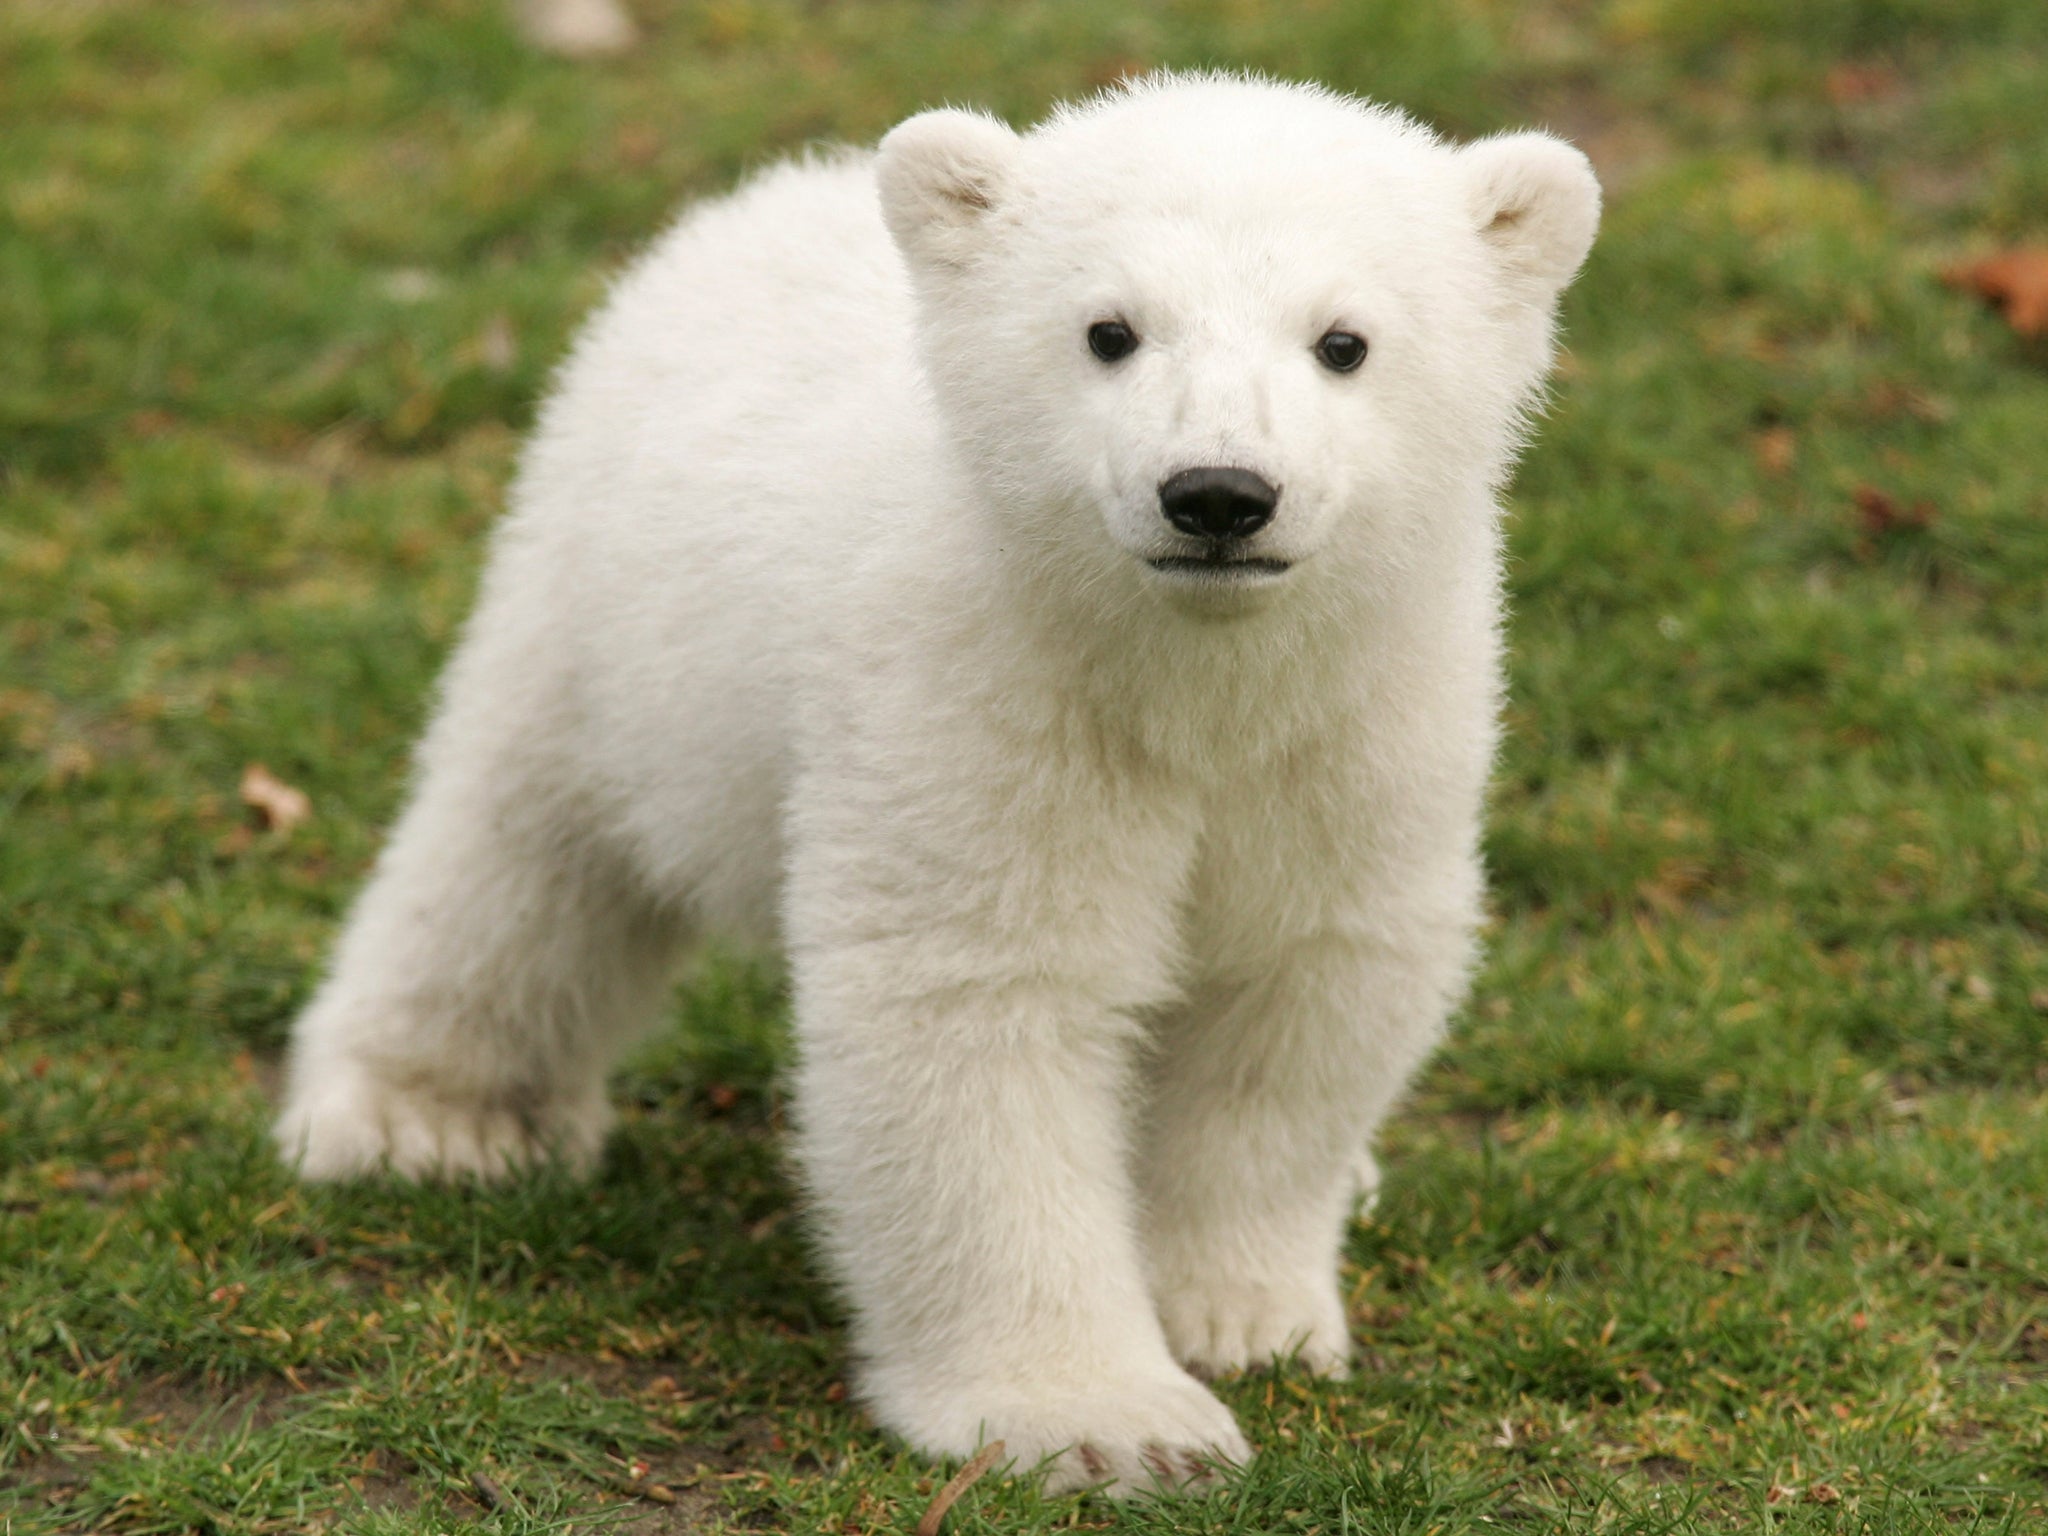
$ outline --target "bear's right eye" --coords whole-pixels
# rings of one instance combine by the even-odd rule
[[[1139,337],[1128,324],[1120,320],[1107,320],[1093,323],[1087,331],[1088,345],[1096,357],[1105,362],[1115,362],[1135,351],[1139,343]]]

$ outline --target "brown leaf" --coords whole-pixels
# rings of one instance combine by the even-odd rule
[[[54,785],[61,787],[75,780],[89,776],[97,765],[92,750],[81,741],[65,741],[51,748],[47,755],[49,775]]]
[[[1906,508],[1888,494],[1872,486],[1864,485],[1855,490],[1853,497],[1864,533],[1871,538],[1881,537],[1900,529],[1923,530],[1931,526],[1937,514],[1931,501],[1921,500]]]
[[[240,783],[240,799],[256,812],[268,829],[279,834],[286,834],[310,817],[312,809],[309,797],[302,791],[281,781],[260,762],[246,767]]]
[[[1843,62],[1832,66],[1826,74],[1825,91],[1830,101],[1838,108],[1861,102],[1879,102],[1899,96],[1904,88],[1904,81],[1897,71],[1884,64]]]
[[[2016,334],[2027,337],[2048,336],[2048,247],[2022,247],[2005,250],[1973,263],[1960,263],[1943,271],[1943,279],[1949,286],[1974,293],[1999,309]]]
[[[1767,428],[1757,433],[1753,441],[1753,451],[1760,467],[1771,475],[1783,475],[1791,469],[1797,457],[1797,438],[1792,429],[1781,425]]]
[[[662,146],[661,136],[653,127],[638,122],[622,126],[618,131],[615,140],[615,153],[626,165],[643,170],[652,165],[659,156]]]

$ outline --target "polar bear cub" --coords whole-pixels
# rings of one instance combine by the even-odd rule
[[[1158,75],[1061,111],[1026,135],[965,110],[914,116],[878,147],[788,163],[689,213],[621,282],[579,343],[541,417],[398,824],[296,1034],[279,1144],[308,1177],[504,1175],[543,1155],[590,1164],[607,1129],[606,1068],[660,1009],[676,956],[702,936],[781,944],[793,976],[798,1153],[821,1241],[851,1302],[864,1397],[880,1422],[931,1454],[960,1455],[995,1437],[1058,1486],[1177,1487],[1250,1453],[1230,1413],[1199,1379],[1285,1355],[1339,1373],[1350,1351],[1337,1260],[1372,1133],[1465,988],[1482,901],[1476,842],[1498,711],[1500,490],[1552,357],[1554,306],[1594,236],[1599,190],[1579,152],[1533,132],[1453,147],[1399,113],[1313,88],[1233,77]]]

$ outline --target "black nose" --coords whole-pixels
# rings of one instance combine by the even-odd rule
[[[1209,538],[1248,537],[1271,521],[1280,492],[1254,471],[1233,467],[1199,467],[1180,471],[1160,483],[1159,494],[1163,513],[1175,528],[1190,534]]]

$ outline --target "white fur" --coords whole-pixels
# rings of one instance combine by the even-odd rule
[[[1498,696],[1498,490],[1550,358],[1553,302],[1590,242],[1599,196],[1582,156],[1538,134],[1454,149],[1396,113],[1300,86],[1166,75],[1063,112],[1026,137],[966,112],[912,118],[878,150],[788,163],[691,212],[623,281],[580,342],[542,419],[421,757],[417,787],[297,1034],[280,1142],[308,1176],[500,1174],[547,1152],[587,1164],[604,1135],[606,1066],[658,1007],[676,953],[704,935],[784,944],[795,984],[799,1153],[823,1242],[852,1301],[864,1392],[878,1419],[930,1453],[961,1454],[996,1436],[1056,1485],[1176,1486],[1250,1452],[1227,1410],[1195,1378],[1288,1354],[1335,1373],[1350,1353],[1336,1265],[1350,1202],[1375,1172],[1363,1148],[1464,989],[1482,897],[1476,844]],[[1292,570],[1235,584],[1158,574],[1145,561],[1174,547],[1155,487],[1181,467],[1254,468],[1283,491],[1257,547]],[[1369,339],[1364,367],[1335,375],[1310,350],[1334,326]],[[1143,338],[1119,364],[1090,355],[1086,328],[1113,315]]]

